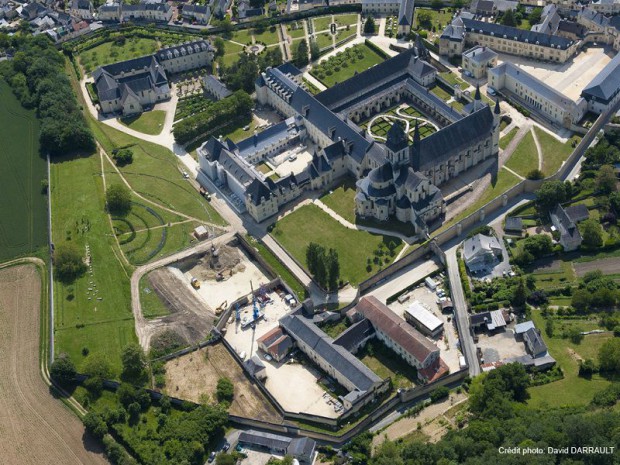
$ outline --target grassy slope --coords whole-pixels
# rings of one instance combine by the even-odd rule
[[[583,358],[592,358],[596,360],[598,351],[603,342],[611,336],[607,334],[585,336],[584,340],[578,346],[566,339],[558,337],[548,338],[544,332],[545,325],[544,319],[538,311],[532,311],[532,318],[536,325],[543,333],[543,337],[549,349],[550,354],[554,357],[564,371],[564,379],[544,385],[530,388],[529,390],[531,397],[527,404],[541,408],[568,405],[584,405],[590,402],[595,393],[609,385],[609,381],[596,375],[589,380],[577,376],[578,372],[578,362],[569,354],[569,349],[573,350]],[[556,333],[560,333],[557,328],[556,322]]]
[[[0,184],[2,193],[0,200],[0,262],[16,256],[30,254],[45,246],[47,239],[47,210],[46,197],[42,194],[40,181],[47,177],[45,160],[40,156],[38,139],[39,125],[34,112],[23,109],[7,84],[0,79],[0,138],[2,145],[0,152]]]
[[[573,139],[580,140],[579,136],[575,136],[565,143],[561,142],[541,129],[534,127],[534,130],[540,144],[543,157],[543,167],[542,171],[548,176],[554,174],[568,157],[572,153],[573,149],[571,144]]]
[[[402,243],[399,239],[389,236],[374,235],[366,232],[348,229],[338,223],[315,205],[305,205],[277,222],[272,234],[298,261],[305,264],[305,253],[309,242],[316,242],[327,248],[333,248],[338,251],[341,270],[341,279],[355,285],[368,278],[369,274],[366,270],[366,258],[373,258],[373,251],[377,249],[381,242],[388,243],[392,241],[399,243],[396,253],[401,249]]]
[[[515,136],[519,129],[518,127],[515,127],[509,131],[506,135],[500,138],[499,143],[499,147],[503,150],[505,150]]]
[[[99,156],[93,155],[89,157],[61,160],[52,164],[51,176],[53,215],[53,239],[57,245],[70,237],[72,242],[83,248],[88,244],[92,255],[93,275],[88,274],[68,286],[57,282],[55,286],[55,296],[56,314],[55,319],[56,353],[67,352],[80,370],[85,359],[81,354],[82,348],[87,347],[91,354],[98,353],[106,354],[116,371],[120,371],[120,354],[124,346],[136,341],[130,303],[129,277],[117,257],[118,251],[104,208],[104,197]],[[89,230],[83,233],[77,232],[87,220],[90,224]],[[98,290],[97,296],[104,299],[100,301],[91,293],[87,294],[89,288]]]
[[[505,165],[506,166],[522,176],[526,176],[528,172],[538,167],[538,154],[532,133],[528,132],[522,140],[520,141],[515,150],[507,161]]]
[[[125,118],[120,120],[122,124],[136,131],[152,135],[160,134],[163,128],[166,112],[162,110],[152,110],[141,114],[136,117]]]

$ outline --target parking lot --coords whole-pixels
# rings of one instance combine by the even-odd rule
[[[240,323],[236,322],[233,315],[230,322],[226,327],[226,339],[239,354],[245,353],[245,359],[249,358],[253,355],[258,355],[264,363],[266,367],[267,378],[264,382],[265,386],[285,410],[293,412],[304,412],[334,418],[343,413],[335,410],[337,399],[325,391],[317,382],[324,374],[317,368],[308,364],[303,364],[289,356],[281,363],[271,360],[265,360],[264,355],[258,348],[256,340],[272,329],[278,326],[278,320],[292,309],[276,293],[270,293],[272,303],[266,305],[262,310],[266,316],[257,323],[254,330],[249,326],[242,330]],[[252,305],[241,308],[241,318],[250,318],[253,312]]]
[[[572,59],[564,63],[545,63],[540,61],[512,55],[500,54],[499,61],[506,61],[517,65],[534,76],[565,95],[575,101],[579,98],[582,90],[611,60],[615,54],[609,47],[590,47],[581,51]]]
[[[485,333],[479,335],[479,341],[477,345],[482,351],[483,363],[489,363],[501,361],[510,358],[523,356],[527,354],[524,342],[516,341],[514,333],[512,329],[506,329],[506,331],[491,335]]]
[[[438,338],[432,340],[439,348],[441,352],[440,356],[448,366],[451,372],[459,371],[459,358],[462,354],[457,347],[458,333],[453,318],[452,312],[448,313],[442,313],[439,306],[439,298],[437,294],[424,285],[420,285],[408,293],[409,297],[403,304],[396,301],[389,305],[390,309],[403,318],[406,309],[415,301],[420,302],[426,309],[430,311],[444,323],[444,330]]]

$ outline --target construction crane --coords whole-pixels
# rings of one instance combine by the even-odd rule
[[[236,315],[236,321],[239,322],[241,320],[240,309],[239,303],[236,303],[235,307]]]
[[[257,303],[257,299],[255,295],[254,294],[252,281],[250,281],[251,287],[252,296],[253,310],[253,320],[257,320],[259,318],[260,314],[259,307],[258,309]]]

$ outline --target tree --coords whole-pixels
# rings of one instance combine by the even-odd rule
[[[545,331],[546,335],[550,338],[553,337],[554,333],[554,320],[551,318],[547,318],[545,324]]]
[[[68,384],[73,381],[77,372],[75,366],[68,355],[63,353],[56,357],[50,368],[50,374],[52,378],[60,384],[64,385]]]
[[[298,44],[294,52],[293,61],[296,66],[301,67],[305,66],[309,63],[309,59],[308,54],[309,53],[308,44],[306,40],[302,39]]]
[[[443,8],[444,6],[443,1],[441,0],[431,0],[431,8],[435,10],[439,10]]]
[[[65,242],[56,246],[54,252],[54,263],[56,279],[64,283],[68,283],[72,282],[86,272],[87,267],[83,260],[82,251],[75,243]]]
[[[509,8],[501,17],[499,20],[500,23],[504,25],[512,27],[516,27],[517,26],[517,22],[514,13]]]
[[[234,465],[237,463],[236,462],[235,458],[231,455],[227,453],[219,453],[216,457],[216,465]]]
[[[96,437],[100,439],[108,432],[108,428],[106,423],[100,415],[91,411],[86,414],[83,419],[83,423],[87,431],[88,431]]]
[[[570,198],[572,190],[569,182],[564,182],[555,180],[553,181],[547,181],[543,183],[536,193],[536,202],[538,207],[542,213],[546,214],[559,203],[562,203],[566,201]]]
[[[108,211],[113,214],[120,216],[125,216],[131,211],[131,193],[127,187],[121,184],[111,184],[106,191],[106,199]]]
[[[218,36],[214,39],[213,44],[216,50],[215,52],[215,56],[218,57],[224,56],[225,52],[225,41],[220,37]]]
[[[531,25],[538,24],[541,20],[542,12],[542,8],[538,7],[539,8],[534,8],[531,12],[528,17],[528,20]]]
[[[542,171],[536,168],[532,170],[527,173],[527,179],[534,180],[539,180],[544,179],[545,175]]]
[[[218,380],[216,390],[216,395],[219,402],[232,402],[234,395],[234,386],[232,382],[229,378],[223,377]]]
[[[610,338],[600,347],[598,356],[600,371],[605,372],[609,372],[620,373],[620,338]]]
[[[584,337],[584,336],[581,329],[577,327],[571,327],[567,333],[568,336],[572,343],[576,344],[580,344]]]
[[[327,258],[328,286],[330,291],[336,291],[338,288],[338,284],[340,277],[340,267],[338,255],[337,251],[334,249],[330,249]]]
[[[89,355],[84,370],[84,372],[88,377],[84,384],[84,385],[89,391],[95,395],[99,395],[103,387],[103,381],[112,377],[112,371],[109,362],[102,354]]]
[[[316,41],[311,39],[310,44],[310,48],[311,60],[313,61],[317,60],[320,56],[320,49]]]
[[[429,30],[432,28],[432,15],[429,11],[420,9],[418,12],[417,21],[418,19],[418,25],[424,29]]]
[[[588,219],[582,223],[582,237],[583,239],[582,244],[589,248],[595,248],[599,247],[603,245],[603,231],[601,225],[596,220],[592,219]]]
[[[579,376],[587,378],[590,378],[597,370],[597,368],[595,362],[591,359],[587,359],[579,364]]]
[[[130,344],[124,348],[121,356],[123,368],[121,377],[126,380],[135,382],[142,380],[145,374],[145,370],[147,363],[146,356],[141,346],[137,344]]]
[[[528,292],[523,279],[520,279],[518,285],[514,288],[512,300],[512,304],[517,307],[523,307],[525,304],[528,296]]]
[[[444,399],[448,397],[450,392],[448,388],[444,386],[440,386],[433,391],[432,392],[430,396],[430,399],[432,403],[434,403]]]
[[[609,194],[609,193],[617,191],[617,180],[614,168],[610,165],[604,165],[599,168],[596,176],[596,180],[598,189],[603,193]]]
[[[113,157],[115,159],[118,166],[124,166],[133,162],[133,151],[130,149],[119,149]]]
[[[376,30],[375,19],[371,16],[369,16],[366,21],[364,25],[364,33],[367,34],[374,34]]]

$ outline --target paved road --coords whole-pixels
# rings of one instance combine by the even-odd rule
[[[379,286],[373,289],[369,294],[374,296],[381,301],[385,303],[388,298],[417,281],[427,276],[438,269],[440,265],[437,259],[435,258],[428,260],[422,259],[415,262],[390,276]]]

